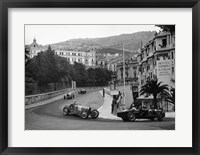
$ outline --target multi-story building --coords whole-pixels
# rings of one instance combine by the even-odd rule
[[[138,79],[138,73],[137,66],[138,68],[138,63],[136,58],[128,58],[130,59],[126,59],[125,62],[125,80],[126,84],[128,84],[132,85],[133,83],[137,83]],[[117,80],[119,83],[123,83],[123,78],[124,80],[123,74],[124,70],[123,61],[122,59],[121,62],[117,64]]]
[[[175,32],[161,32],[161,33],[157,35],[143,47],[137,57],[138,63],[139,63],[138,68],[138,73],[139,91],[140,91],[142,86],[145,84],[148,79],[152,79],[157,76],[158,80],[159,81],[164,83],[162,84],[166,84],[169,85],[169,89],[171,87],[175,88]],[[160,96],[160,100],[159,103],[162,107],[167,104],[167,108],[171,109],[173,107],[168,107],[168,106],[172,106],[165,103],[165,102]],[[166,110],[166,107],[163,108]],[[143,97],[138,97],[141,98]]]
[[[92,48],[91,50],[86,52],[80,51],[70,51],[58,49],[55,49],[55,53],[60,56],[63,57],[65,57],[71,64],[75,64],[73,63],[75,62],[81,63],[87,66],[96,66],[96,53]]]
[[[27,46],[29,46],[30,54],[30,58],[32,58],[38,54],[40,52],[45,50],[47,49],[37,43],[35,38],[34,37],[33,41],[34,42],[29,45]]]
[[[64,57],[72,64],[74,64],[74,62],[82,63],[83,64],[87,66],[85,67],[95,67],[96,65],[96,53],[94,49],[92,49],[88,51],[77,51],[65,50],[56,48],[52,48],[55,52],[55,54],[60,55],[58,56]],[[47,50],[47,47],[39,45],[36,41],[35,37],[33,40],[33,43],[29,45],[30,53],[30,57],[32,58],[38,54],[39,52]]]
[[[122,57],[119,57],[119,56],[115,58],[110,60],[110,61],[107,62],[107,69],[113,72],[114,73],[118,72],[117,71],[117,67],[118,63],[122,61]]]
[[[97,54],[96,55],[97,59],[96,60],[96,65],[99,67],[107,68],[109,70],[113,72],[116,72],[117,63],[119,62],[120,59],[121,61],[122,57],[118,55],[120,54],[118,53],[113,54],[107,53],[105,53],[101,54],[103,53],[99,53]]]
[[[97,57],[96,64],[98,67],[106,68],[107,64],[107,59],[104,57]]]
[[[164,82],[162,83],[167,84],[170,86],[175,87],[175,33],[164,32],[157,35],[142,48],[139,55],[137,57],[139,64],[138,68],[139,72],[139,80],[140,86],[139,90],[140,90],[142,85],[144,85],[147,80],[147,79],[151,79],[155,77],[155,75],[158,79],[158,80]]]

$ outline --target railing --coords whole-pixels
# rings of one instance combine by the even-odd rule
[[[25,105],[33,104],[34,103],[48,99],[52,98],[65,93],[72,90],[72,88],[66,88],[68,89],[64,89],[56,91],[46,93],[33,95],[25,96]]]
[[[167,45],[163,46],[159,46],[158,45],[157,50],[170,49],[175,47],[175,44],[169,44]]]
[[[73,90],[72,88],[66,88],[68,89],[57,90],[59,91],[54,91],[46,93],[39,94],[33,95],[25,96],[25,105],[33,104],[38,102],[52,98],[66,93]],[[91,90],[92,89],[101,89],[104,87],[80,87],[82,88]],[[77,88],[77,90],[79,89],[81,88]]]

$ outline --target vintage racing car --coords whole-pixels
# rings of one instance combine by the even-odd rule
[[[99,112],[97,110],[90,108],[92,107],[85,106],[78,104],[76,101],[72,103],[67,105],[63,108],[63,114],[66,116],[70,114],[75,115],[77,115],[84,119],[88,118],[88,116],[92,116],[90,117],[94,119],[97,118],[99,116]]]
[[[122,118],[122,120],[127,121],[135,121],[135,119],[151,119],[152,121],[156,118],[160,121],[162,121],[165,116],[165,112],[161,109],[142,109],[144,108],[137,109],[134,107],[132,107],[132,108],[128,110],[124,110],[120,112],[117,113],[117,116]]]
[[[86,94],[86,90],[82,88],[82,90],[81,88],[78,92],[78,94]]]
[[[74,96],[75,92],[76,91],[70,91],[72,92],[68,92],[68,93],[64,95],[64,100],[67,99],[73,99],[75,95]]]

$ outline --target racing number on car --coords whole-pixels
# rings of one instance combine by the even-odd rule
[[[78,110],[80,110],[81,112],[82,107],[80,106],[78,106]]]

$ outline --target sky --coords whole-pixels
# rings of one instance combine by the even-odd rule
[[[105,37],[123,34],[128,34],[137,32],[142,31],[157,31],[157,32],[161,29],[153,25],[25,25],[25,45],[30,44],[33,42],[34,36],[36,39],[38,44],[44,45],[61,42],[61,41],[65,41],[70,39],[85,38],[94,38]]]

